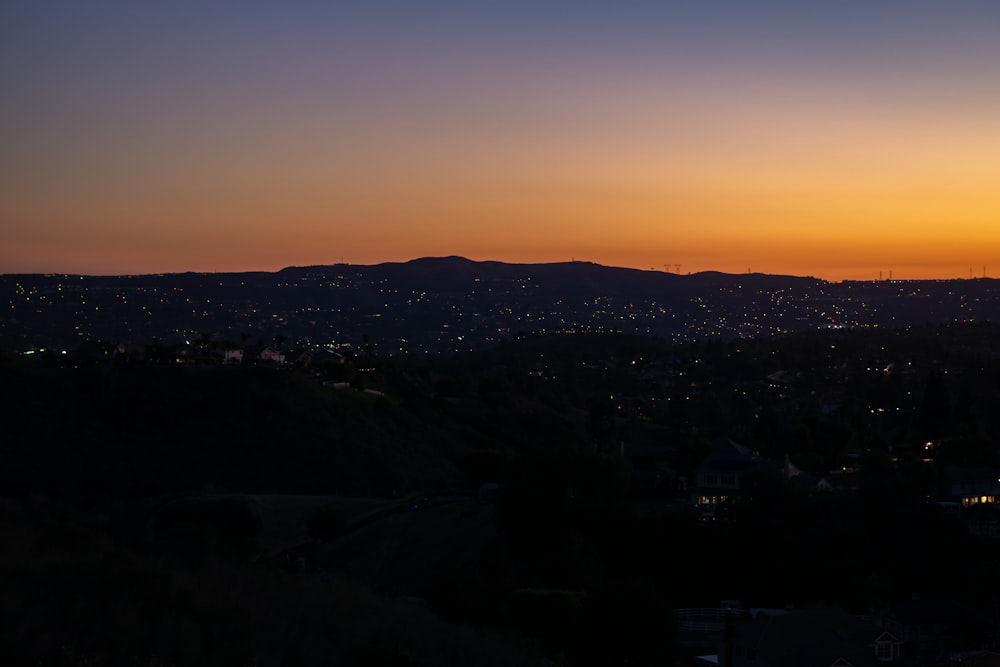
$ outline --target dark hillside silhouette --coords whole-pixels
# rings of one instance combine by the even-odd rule
[[[349,344],[384,353],[443,353],[483,349],[528,335],[553,333],[616,332],[658,336],[675,341],[768,336],[827,328],[897,327],[1000,319],[1000,301],[995,280],[827,282],[813,278],[708,272],[685,275],[602,266],[588,262],[512,264],[447,257],[363,266],[345,264],[287,268],[275,273],[194,273],[128,276],[0,275],[0,350],[71,349],[90,339],[125,345],[127,354],[154,341],[171,348],[184,344],[203,347],[217,356],[227,349],[276,345],[284,349]]]
[[[7,539],[2,549],[6,600],[35,614],[2,613],[16,621],[0,639],[9,654],[47,660],[54,641],[71,647],[78,659],[115,661],[117,645],[148,658],[181,664],[199,651],[222,662],[269,661],[282,646],[297,664],[315,664],[336,655],[359,664],[432,664],[424,643],[397,628],[427,622],[428,640],[461,624],[478,627],[448,651],[491,646],[515,663],[524,653],[570,664],[659,664],[684,653],[675,609],[718,607],[720,600],[742,600],[749,606],[835,607],[866,616],[911,597],[955,603],[973,622],[959,628],[965,646],[983,646],[996,623],[999,542],[989,532],[995,524],[1000,435],[1000,326],[981,323],[866,330],[823,330],[787,336],[677,343],[658,337],[606,333],[531,335],[472,353],[422,356],[361,349],[329,365],[179,363],[173,354],[119,359],[90,344],[68,353],[0,354],[2,446]],[[353,600],[372,612],[360,633],[330,635],[321,617],[337,618]],[[740,466],[712,468],[719,439],[739,454]],[[271,607],[303,610],[300,625],[274,624]],[[484,628],[502,628],[511,638],[497,645]],[[93,624],[78,612],[87,599]],[[412,620],[405,600],[421,609]],[[44,584],[55,594],[32,596]]]

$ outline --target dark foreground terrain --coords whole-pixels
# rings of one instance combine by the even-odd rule
[[[360,353],[332,366],[266,366],[114,361],[82,352],[0,356],[2,440],[0,523],[0,653],[20,664],[111,665],[514,664],[625,665],[686,663],[695,649],[685,636],[678,611],[738,599],[745,607],[834,608],[868,616],[913,598],[959,605],[964,619],[925,647],[902,645],[910,664],[933,664],[927,656],[996,644],[1000,582],[1000,543],[981,530],[997,520],[996,499],[965,506],[948,485],[956,471],[1000,468],[1000,327],[980,324],[877,331],[829,331],[769,339],[677,344],[654,338],[605,334],[534,337],[476,353],[431,358]],[[721,450],[748,456],[724,497],[705,481]]]

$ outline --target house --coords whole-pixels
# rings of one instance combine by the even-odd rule
[[[695,470],[694,483],[691,491],[693,504],[697,507],[709,511],[739,494],[741,477],[748,470],[763,463],[756,452],[730,439],[720,438],[712,442],[709,454]]]
[[[285,355],[276,349],[266,345],[259,353],[256,358],[259,361],[277,364],[279,365],[284,363],[285,359]]]
[[[225,349],[223,352],[223,364],[242,364],[244,353],[242,349]]]
[[[308,369],[340,365],[345,364],[345,359],[343,355],[336,351],[328,348],[314,348],[305,350],[288,355],[294,365],[299,368]]]
[[[828,492],[835,488],[828,478],[816,476],[799,469],[786,454],[783,460],[761,458],[757,452],[730,439],[720,438],[712,443],[709,454],[695,470],[693,485],[690,490],[692,504],[699,510],[703,518],[713,518],[716,507],[741,496],[744,488],[744,478],[747,472],[754,469],[767,468],[782,476],[794,488],[805,493]]]
[[[883,628],[906,642],[909,652],[923,662],[933,662],[946,659],[947,646],[963,643],[955,640],[959,636],[978,629],[975,619],[960,604],[950,601],[922,600],[909,600],[892,604],[875,616],[875,622]]]
[[[963,507],[970,507],[975,505],[1000,503],[1000,469],[981,467],[976,468],[954,467],[948,467],[943,471],[941,499],[961,502]]]
[[[825,492],[832,492],[834,488],[830,481],[825,477],[812,474],[804,471],[799,468],[791,461],[789,456],[786,454],[782,468],[782,475],[791,482],[793,487],[798,490],[806,493]]]
[[[763,614],[754,619],[737,619],[728,624],[719,645],[717,664],[724,667],[870,667],[883,666],[898,660],[902,642],[895,635],[872,623],[846,613],[834,611],[802,611],[771,616]]]

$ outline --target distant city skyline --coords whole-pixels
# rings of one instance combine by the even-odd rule
[[[200,271],[272,271],[288,266],[337,263],[368,264],[444,255],[522,263],[580,260],[647,270],[754,272],[842,279],[920,279],[981,277],[1000,262],[1000,6],[987,2],[849,1],[805,7],[802,3],[518,2],[482,7],[455,2],[283,3],[236,2],[142,4],[121,1],[32,3],[13,0],[0,9],[0,273],[76,273],[98,275]]]

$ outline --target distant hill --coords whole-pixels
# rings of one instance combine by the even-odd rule
[[[277,344],[291,350],[344,344],[367,345],[381,353],[412,352],[448,352],[482,348],[535,333],[622,332],[679,340],[765,336],[826,327],[849,328],[998,319],[1000,308],[995,280],[829,282],[806,277],[706,272],[686,275],[605,266],[588,262],[518,264],[440,256],[397,263],[289,267],[273,273],[192,273],[126,276],[0,275],[0,348],[20,351],[41,348],[71,349],[87,340],[144,345],[154,340],[171,345],[199,339],[219,347]]]

